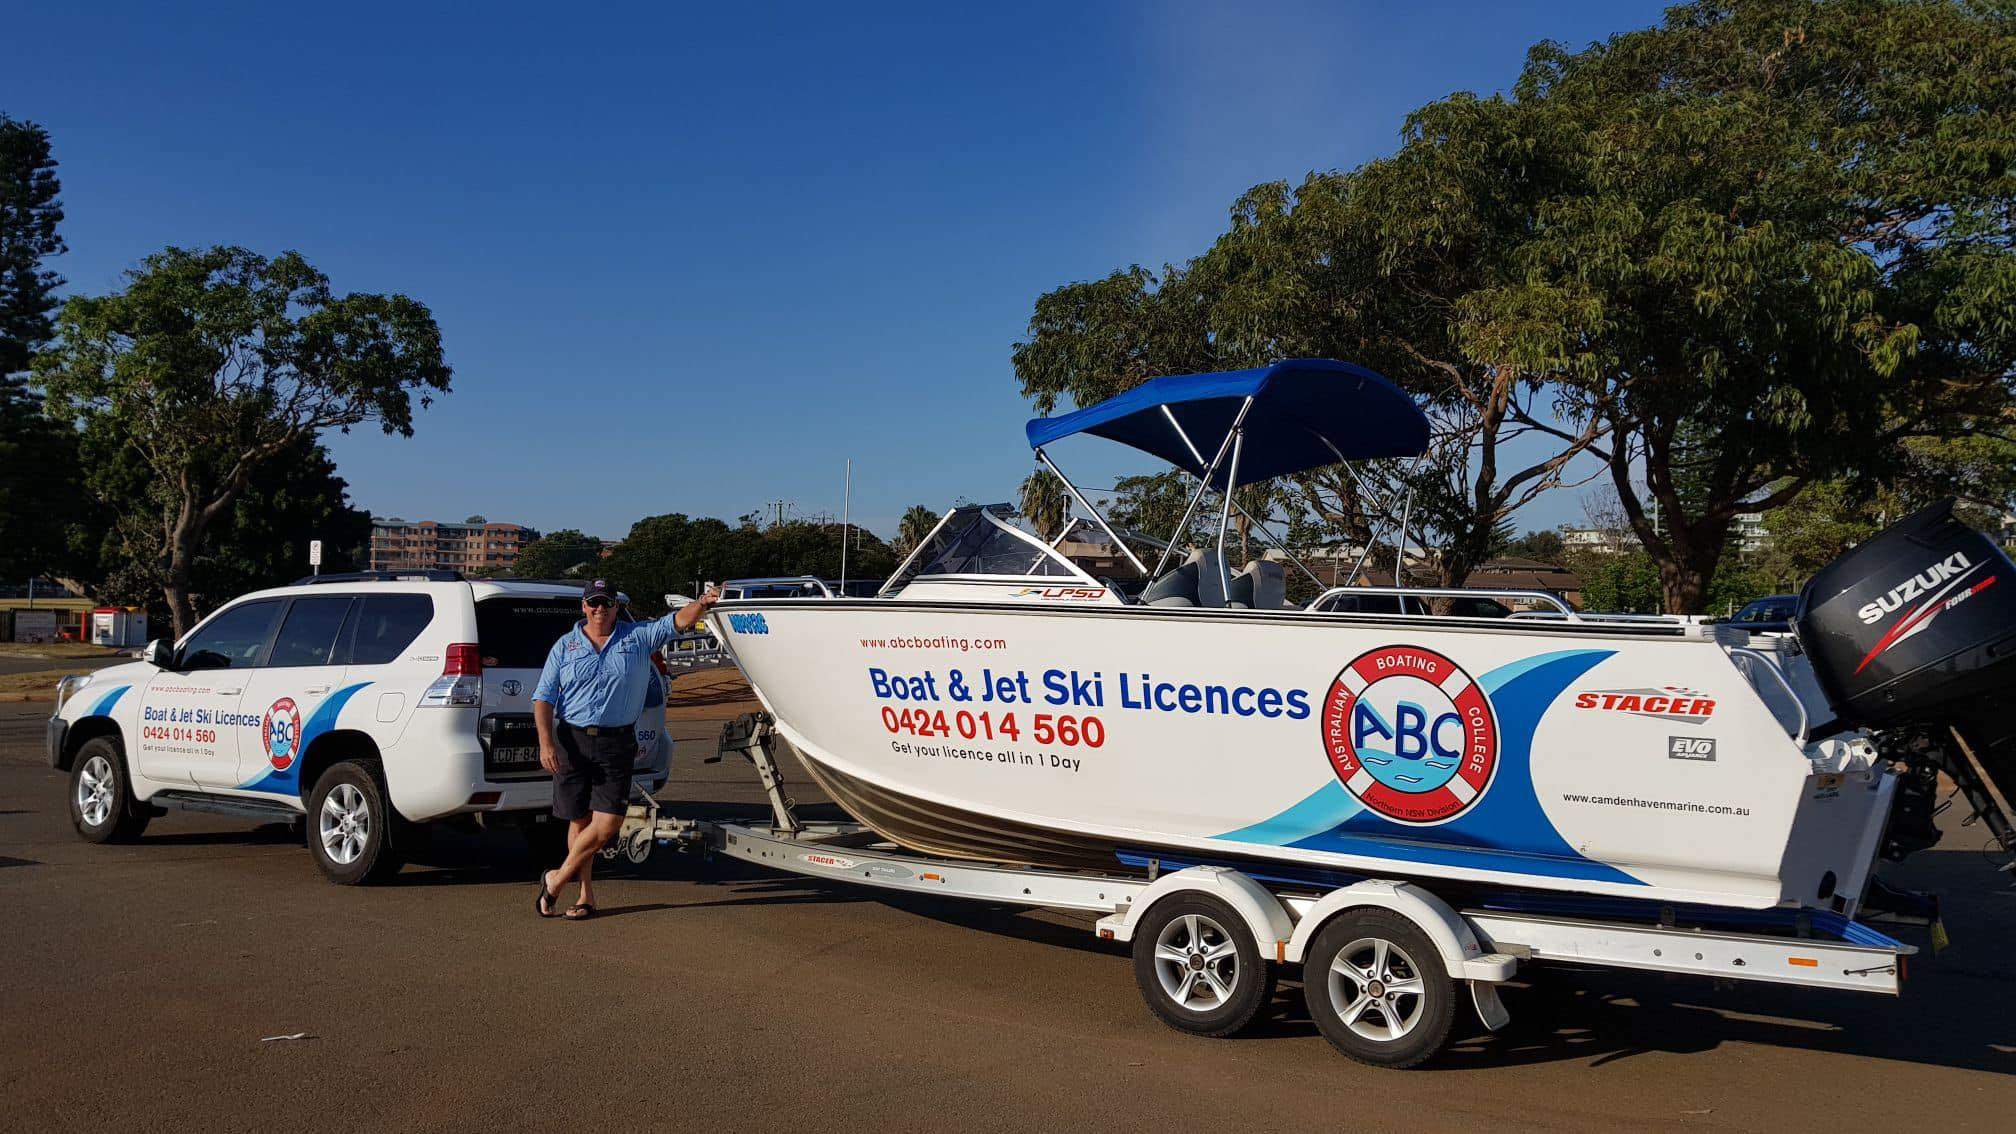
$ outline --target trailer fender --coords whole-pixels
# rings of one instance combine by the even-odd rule
[[[1203,892],[1222,900],[1241,916],[1258,944],[1263,957],[1279,960],[1294,929],[1294,920],[1279,899],[1252,878],[1236,870],[1214,866],[1195,866],[1164,875],[1149,885],[1125,909],[1100,919],[1097,926],[1099,937],[1120,942],[1131,942],[1135,925],[1157,901],[1181,892]]]
[[[1284,960],[1300,963],[1310,941],[1329,919],[1345,910],[1369,906],[1389,910],[1417,925],[1434,943],[1451,976],[1460,980],[1495,982],[1509,979],[1516,967],[1516,958],[1486,952],[1469,926],[1455,910],[1432,893],[1411,883],[1370,880],[1357,883],[1326,893],[1302,914],[1284,950]]]

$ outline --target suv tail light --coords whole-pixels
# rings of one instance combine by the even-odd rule
[[[430,685],[418,702],[421,707],[459,707],[478,706],[481,701],[481,677],[483,666],[478,644],[459,643],[447,646],[442,674]]]

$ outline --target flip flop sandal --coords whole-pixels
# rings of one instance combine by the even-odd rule
[[[562,916],[564,920],[575,921],[582,921],[587,920],[595,916],[596,908],[593,904],[580,903],[573,906]]]
[[[535,900],[535,910],[540,918],[549,919],[562,916],[557,909],[558,895],[546,888],[547,871],[542,870],[535,882],[537,893]]]

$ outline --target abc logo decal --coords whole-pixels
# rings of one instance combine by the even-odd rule
[[[1394,822],[1422,825],[1445,823],[1472,807],[1488,790],[1498,764],[1498,727],[1490,703],[1477,683],[1450,659],[1434,651],[1414,646],[1388,646],[1362,654],[1339,672],[1326,697],[1321,722],[1324,745],[1336,775],[1347,790],[1373,812]]]
[[[261,723],[262,744],[268,754],[270,765],[277,771],[286,771],[297,759],[300,740],[300,717],[295,702],[288,698],[281,698],[268,709]]]

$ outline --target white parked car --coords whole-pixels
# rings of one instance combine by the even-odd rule
[[[167,806],[306,823],[307,843],[322,871],[339,884],[373,880],[397,871],[416,824],[469,813],[499,814],[523,823],[535,846],[557,846],[565,827],[550,821],[551,777],[540,765],[530,698],[551,645],[579,619],[580,589],[566,584],[462,579],[453,572],[373,573],[325,576],[243,596],[222,607],[176,643],[150,642],[140,661],[63,679],[46,736],[51,766],[70,772],[70,808],[77,832],[94,843],[133,838]],[[653,793],[666,781],[671,745],[663,730],[664,681],[655,675],[639,733],[636,784]]]

